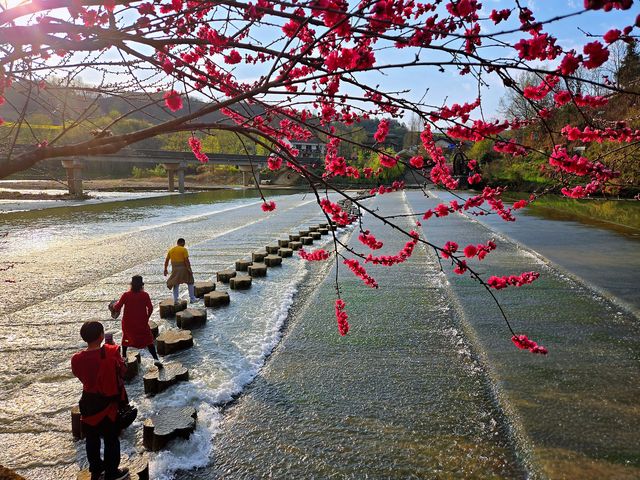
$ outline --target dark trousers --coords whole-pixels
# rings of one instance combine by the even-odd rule
[[[159,360],[156,349],[155,344],[151,343],[153,344],[148,345],[147,348],[150,353],[155,360]],[[128,347],[123,345],[121,346],[122,350],[122,356],[126,358],[127,349]]]
[[[115,473],[118,469],[120,462],[120,453],[119,430],[116,422],[112,422],[109,418],[105,418],[96,426],[91,426],[83,423],[83,430],[86,440],[86,450],[90,473],[105,471],[106,477]],[[104,441],[104,461],[100,456],[101,436]]]

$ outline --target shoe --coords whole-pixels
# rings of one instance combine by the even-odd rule
[[[104,480],[104,471],[100,471],[102,472],[92,472],[91,475],[91,480]]]
[[[123,468],[118,470],[114,473],[108,476],[105,476],[105,480],[123,480],[128,479],[130,478],[129,469],[127,468]]]
[[[190,298],[190,303],[192,304],[197,303],[200,299],[196,297],[195,297],[191,299]]]
[[[155,362],[154,360],[154,365],[160,370],[164,368],[164,366],[162,362],[158,360],[156,360]]]

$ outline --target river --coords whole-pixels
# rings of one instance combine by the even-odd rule
[[[516,325],[552,351],[546,358],[515,350],[489,299],[473,281],[440,270],[430,251],[418,248],[410,261],[391,270],[371,268],[382,288],[371,291],[341,270],[343,290],[353,329],[345,339],[337,334],[333,312],[332,265],[309,264],[293,257],[245,292],[234,292],[231,306],[209,315],[207,327],[194,331],[195,348],[169,357],[190,367],[191,380],[152,398],[143,396],[140,376],[128,385],[129,394],[140,410],[139,420],[123,434],[123,452],[131,455],[141,450],[141,420],[166,405],[195,405],[198,409],[198,428],[188,441],[172,443],[168,450],[150,456],[153,478],[363,478],[636,478],[640,471],[637,398],[640,393],[638,325],[633,306],[638,239],[571,222],[529,217],[522,224],[537,233],[519,236],[504,227],[460,216],[452,221],[432,219],[421,228],[428,239],[440,244],[453,237],[477,242],[496,237],[500,248],[482,264],[486,271],[512,273],[535,268],[543,273],[540,283],[499,296]],[[125,289],[131,275],[140,273],[155,303],[168,295],[160,269],[165,252],[178,236],[186,237],[197,279],[205,279],[278,238],[323,220],[312,195],[276,195],[277,211],[265,214],[253,191],[216,191],[1,215],[0,232],[7,232],[0,245],[1,290],[0,295],[0,462],[31,479],[73,478],[84,459],[83,444],[71,438],[69,409],[79,397],[80,387],[69,371],[69,356],[82,346],[77,330],[84,320],[99,318],[109,331],[118,332],[118,321],[111,321],[104,306]],[[610,253],[620,280],[611,283],[612,275],[589,275],[589,254],[572,264],[564,254],[553,259],[553,235],[566,239],[562,250],[567,250],[580,227],[580,248],[593,252],[606,237],[607,248],[624,252],[626,264]],[[387,213],[422,212],[441,200],[412,191],[367,201]],[[405,241],[382,228],[386,254],[399,250]],[[338,233],[345,242],[358,243],[348,228]],[[602,269],[602,257],[594,256],[595,268]],[[172,325],[154,315],[162,329]],[[143,371],[152,360],[143,352]],[[366,215],[364,224],[379,229]]]

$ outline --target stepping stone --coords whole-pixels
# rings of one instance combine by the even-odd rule
[[[238,290],[245,289],[250,289],[252,282],[252,277],[248,275],[238,275],[230,280],[230,288]]]
[[[193,338],[191,332],[188,330],[182,330],[170,329],[162,332],[158,337],[156,342],[157,344],[157,352],[161,355],[168,355],[184,349],[191,348],[193,345]]]
[[[229,283],[230,279],[236,276],[236,271],[234,270],[225,270],[221,271],[217,271],[217,281],[224,283]]]
[[[278,251],[278,255],[283,258],[292,257],[293,253],[293,250],[290,248],[280,248]]]
[[[279,245],[267,245],[265,248],[265,249],[268,254],[273,254],[277,253],[277,252],[280,247]]]
[[[202,326],[206,323],[207,318],[207,314],[206,309],[196,308],[188,308],[184,311],[176,313],[176,323],[179,329],[184,329],[189,330]]]
[[[329,232],[330,231],[326,228],[319,228],[318,231],[321,235],[327,235]]]
[[[204,298],[206,307],[217,307],[227,305],[230,303],[230,298],[228,292],[217,291],[206,294]]]
[[[267,267],[271,267],[280,266],[282,263],[282,257],[281,257],[277,255],[268,255],[264,260]]]
[[[194,287],[194,292],[195,296],[199,298],[203,298],[205,294],[215,290],[215,283],[211,281],[202,281],[200,282],[195,282]]]
[[[316,240],[320,240],[321,238],[321,233],[317,232],[310,232],[310,236],[314,241]]]
[[[72,434],[75,439],[84,439],[84,434],[82,426],[80,410],[78,404],[71,408],[71,420]]]
[[[317,227],[326,229],[328,228],[328,224],[326,223],[321,223],[317,225],[319,226]]]
[[[328,230],[332,231],[336,231],[338,227],[337,226],[336,224],[332,224],[332,225],[327,226]]]
[[[301,238],[304,237],[308,236],[310,232],[308,231],[310,230],[301,230],[300,229],[299,234]]]
[[[195,430],[197,414],[195,408],[190,407],[167,407],[162,409],[155,415],[146,419],[143,424],[143,443],[144,447],[151,451],[158,451],[164,448],[171,439],[178,438],[188,439],[191,433]]]
[[[309,236],[304,236],[300,238],[303,245],[311,245],[313,242],[313,238]]]
[[[295,251],[296,250],[298,250],[303,247],[301,246],[303,245],[301,241],[291,241],[289,244],[289,248],[290,248]]]
[[[290,240],[284,239],[279,239],[278,242],[278,246],[282,248],[287,248]]]
[[[154,339],[156,339],[158,337],[159,333],[159,328],[156,322],[151,320],[147,323],[149,323],[149,328],[150,328]]]
[[[12,470],[1,465],[0,466],[0,479],[5,480],[27,480],[22,476],[18,474]]]
[[[128,352],[125,361],[126,367],[125,380],[128,381],[134,378],[138,375],[139,371],[139,366],[141,362],[140,352]]]
[[[308,228],[308,229],[310,233],[313,232],[317,232],[319,227],[317,226],[312,226]]]
[[[143,377],[144,390],[145,394],[153,395],[161,392],[178,382],[189,380],[189,371],[180,362],[166,362],[163,369],[159,369],[155,366],[151,367]]]
[[[125,467],[129,469],[129,480],[149,480],[149,472],[148,459],[145,455],[135,456],[135,459],[130,459],[122,458],[120,464],[120,468]],[[79,472],[77,476],[77,480],[91,480],[91,474],[88,469],[86,469]],[[3,478],[0,474],[0,478]]]
[[[247,271],[248,267],[252,264],[252,260],[237,260],[235,263],[235,267],[236,271]]]
[[[300,237],[300,235],[296,234],[290,234],[289,236],[289,240],[292,241],[299,241]]]
[[[180,300],[175,304],[173,298],[169,298],[160,302],[159,313],[161,318],[170,318],[174,317],[177,312],[183,310],[187,308],[187,300]]]
[[[264,256],[265,258],[268,253],[266,252],[259,251],[257,252],[253,252],[252,255],[252,261],[255,262],[263,262]]]
[[[249,267],[248,268],[248,272],[251,277],[263,277],[267,275],[267,265],[264,263],[255,263],[255,262]]]

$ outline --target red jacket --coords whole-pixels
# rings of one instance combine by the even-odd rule
[[[120,311],[124,306],[124,314],[122,320],[123,337],[122,342],[123,346],[138,348],[144,348],[152,344],[154,340],[148,321],[154,309],[149,296],[145,291],[127,291],[121,297],[113,307],[115,311]]]

